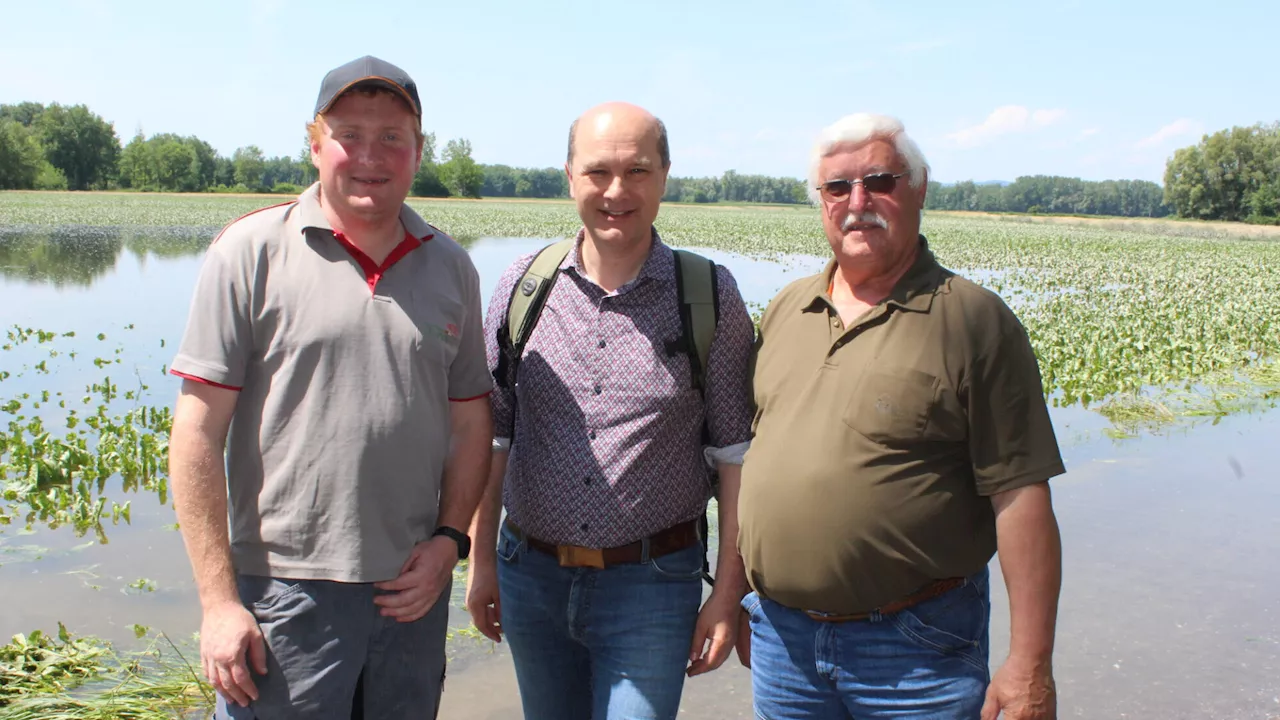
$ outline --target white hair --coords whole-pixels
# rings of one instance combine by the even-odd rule
[[[919,188],[926,179],[929,167],[919,147],[907,134],[901,121],[894,117],[865,113],[859,113],[845,116],[822,130],[811,152],[807,189],[810,200],[819,205],[820,195],[817,189],[820,182],[818,175],[820,163],[838,146],[859,145],[874,139],[884,139],[892,141],[898,154],[906,164],[909,175],[909,185]]]

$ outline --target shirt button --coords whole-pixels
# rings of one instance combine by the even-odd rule
[[[580,530],[585,532],[589,530],[589,525],[586,523],[582,523],[580,526]]]
[[[594,394],[598,395],[601,394],[602,390],[601,386],[598,384],[594,386],[593,391],[594,389]]]
[[[593,430],[589,432],[589,439],[594,440],[596,439],[597,435],[597,433]]]
[[[584,485],[590,485],[592,481],[593,480],[589,477],[585,477],[584,480]]]
[[[598,344],[599,349],[604,349],[606,346],[606,341],[604,340],[600,340]]]

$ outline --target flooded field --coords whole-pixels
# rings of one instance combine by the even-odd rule
[[[1064,545],[1064,583],[1055,663],[1063,717],[1098,718],[1280,718],[1280,411],[1272,410],[1280,383],[1271,360],[1280,346],[1280,245],[1266,241],[1108,234],[1104,231],[948,218],[927,221],[925,229],[942,262],[1007,295],[1032,330],[1069,473],[1053,482]],[[0,195],[0,422],[9,427],[0,460],[12,466],[38,442],[32,421],[51,438],[80,432],[92,456],[105,427],[133,441],[166,439],[164,420],[179,383],[165,372],[186,320],[190,293],[208,238],[241,207],[213,204],[152,217],[128,204],[85,211],[82,205],[32,208],[26,196]],[[163,467],[147,466],[164,448],[119,455],[101,484],[86,487],[86,506],[46,507],[44,517],[23,500],[14,466],[0,482],[0,637],[37,630],[94,635],[128,648],[161,631],[186,650],[199,626],[199,609],[184,549],[164,486]],[[672,208],[658,220],[672,244],[699,248],[734,271],[747,302],[758,311],[783,284],[823,266],[820,228],[812,212]],[[573,230],[570,205],[497,203],[483,214],[466,215],[460,202],[425,206],[423,215],[462,237],[480,271],[485,298],[511,260]],[[471,632],[455,586],[450,675],[442,717],[493,720],[521,717],[510,658]],[[750,675],[732,660],[723,670],[688,682],[684,715],[699,718],[750,718]],[[1007,639],[1007,608],[998,572],[993,574],[993,662],[1000,662]]]

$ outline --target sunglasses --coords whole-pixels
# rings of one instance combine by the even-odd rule
[[[887,194],[892,193],[896,186],[896,180],[909,174],[904,172],[895,174],[889,173],[880,173],[868,175],[860,179],[849,180],[845,179],[830,180],[822,184],[817,188],[827,200],[842,200],[850,196],[854,185],[861,184],[867,192],[874,194]]]

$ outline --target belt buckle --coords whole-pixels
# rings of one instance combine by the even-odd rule
[[[556,547],[560,567],[589,567],[600,569],[605,567],[602,549],[570,545],[560,545]]]

